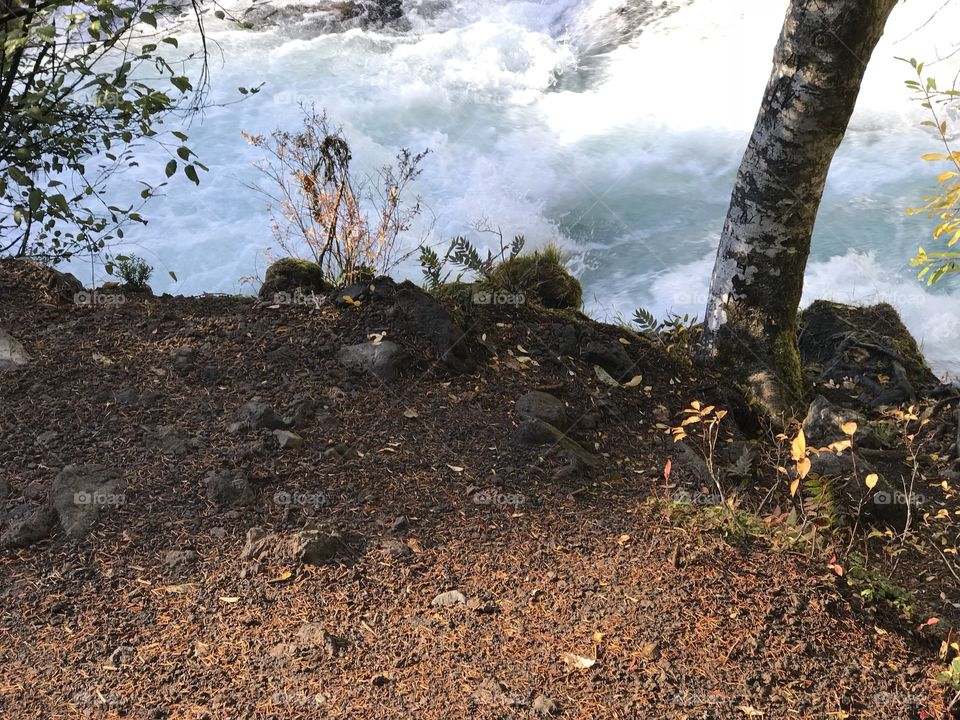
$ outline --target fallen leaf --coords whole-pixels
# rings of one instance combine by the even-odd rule
[[[447,467],[449,468],[456,473],[460,473],[464,472],[465,467],[456,466],[448,464]]]
[[[286,582],[292,578],[294,574],[288,570],[283,572],[280,576],[267,580],[267,584],[277,584]]]
[[[749,717],[763,717],[764,713],[761,711],[756,709],[751,706],[741,705],[736,708]]]
[[[594,366],[594,369],[597,379],[604,383],[613,387],[619,387],[620,383],[616,380],[605,370],[599,366]]]
[[[855,435],[858,428],[858,423],[852,421],[845,423],[840,427],[845,435],[851,436]]]
[[[621,337],[617,339],[620,344],[628,346],[631,345],[630,341],[622,337]]]
[[[630,535],[626,534],[621,534],[623,535],[620,535],[617,541],[618,544],[622,545],[626,543],[630,540]]]
[[[409,408],[404,411],[403,416],[409,419],[419,418],[419,414],[417,410],[412,408]]]
[[[637,375],[623,385],[623,387],[632,388],[640,385],[643,380],[642,375]]]
[[[219,598],[223,602],[231,604],[237,603],[240,599],[240,597],[234,596],[224,596]]]
[[[574,653],[565,652],[561,654],[561,659],[564,663],[573,668],[583,670],[589,669],[595,665],[596,661],[592,659],[574,654]]]

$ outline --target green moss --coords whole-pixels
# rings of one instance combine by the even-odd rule
[[[271,299],[278,293],[293,293],[297,291],[323,293],[332,289],[332,284],[328,282],[324,275],[323,269],[316,263],[310,261],[294,258],[283,258],[271,264],[266,273],[264,283],[259,292],[260,298]]]
[[[531,254],[521,255],[507,260],[493,267],[490,271],[486,280],[491,286],[514,293],[523,293],[531,296],[545,307],[559,309],[579,309],[583,302],[583,292],[579,281],[567,272],[562,252],[555,245],[549,244],[542,249]]]
[[[802,366],[799,353],[796,328],[791,326],[780,332],[774,342],[774,357],[775,371],[780,381],[784,386],[787,395],[784,399],[789,405],[795,405],[802,399],[804,392],[804,386]]]

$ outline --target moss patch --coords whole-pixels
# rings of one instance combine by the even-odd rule
[[[557,309],[577,309],[582,306],[583,294],[580,282],[566,271],[562,252],[554,245],[547,246],[531,254],[518,256],[498,264],[489,272],[488,281],[492,286],[514,293],[523,293],[531,297],[545,307]]]
[[[325,279],[322,268],[314,262],[293,258],[284,258],[273,263],[267,270],[264,282],[259,292],[259,298],[266,300],[275,300],[275,296],[281,293],[293,294],[299,291],[305,293],[325,293],[332,289],[332,284]]]

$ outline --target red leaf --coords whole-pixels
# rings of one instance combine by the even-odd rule
[[[672,458],[669,458],[666,463],[663,473],[664,475],[665,481],[669,482],[672,470]]]

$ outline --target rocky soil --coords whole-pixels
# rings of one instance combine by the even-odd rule
[[[789,504],[788,483],[732,418],[748,416],[726,384],[655,341],[566,312],[504,305],[452,312],[412,285],[379,280],[372,286],[319,296],[291,295],[289,305],[236,297],[178,298],[116,293],[77,306],[73,281],[32,266],[0,262],[0,716],[13,718],[778,718],[944,718],[952,693],[934,680],[944,628],[955,623],[958,586],[937,555],[906,551],[894,577],[917,595],[914,616],[865,599],[820,548],[779,546],[762,534],[733,538],[698,505],[712,494],[694,445],[675,446],[669,432],[693,400],[729,408],[720,451],[750,481],[743,502],[769,520],[774,503]],[[946,394],[928,401],[942,452],[925,488],[951,471],[955,402]],[[873,387],[825,378],[807,428],[830,436],[832,403]],[[902,451],[891,453],[881,437],[870,460],[887,480],[904,471]],[[922,383],[904,374],[904,384],[923,397]],[[955,497],[940,485],[940,504]]]

